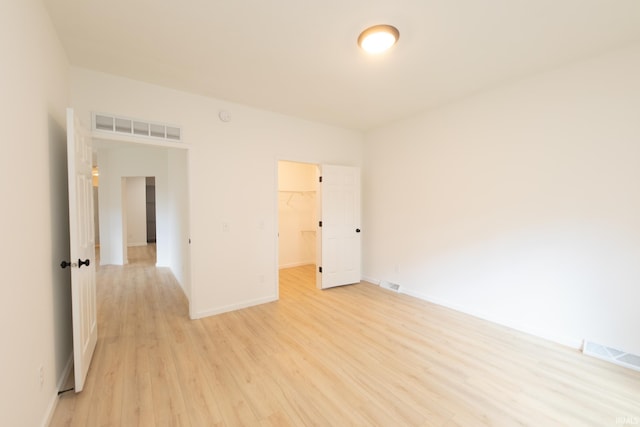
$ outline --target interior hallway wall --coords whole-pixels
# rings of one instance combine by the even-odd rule
[[[146,200],[146,177],[126,177],[126,200],[127,242],[127,246],[145,246],[147,242]]]
[[[189,266],[190,254],[190,230],[189,226],[190,216],[189,170],[189,154],[188,150],[172,149],[167,152],[167,173],[169,178],[167,195],[166,214],[170,227],[166,228],[164,237],[166,238],[169,251],[167,255],[167,264],[171,269],[178,282],[182,285],[188,298],[191,299],[191,279]],[[156,213],[159,206],[156,205]],[[156,214],[156,225],[158,219]]]

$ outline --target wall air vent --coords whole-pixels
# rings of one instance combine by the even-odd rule
[[[182,142],[182,133],[181,128],[177,126],[153,122],[100,113],[93,113],[93,118],[92,123],[94,131],[108,132],[120,135],[129,135],[134,136],[174,142]]]
[[[379,286],[382,288],[386,289],[399,293],[400,291],[400,285],[395,283],[392,283],[384,280],[380,282]]]
[[[583,348],[583,353],[595,357],[635,370],[640,371],[640,356],[629,353],[589,341],[584,341]]]

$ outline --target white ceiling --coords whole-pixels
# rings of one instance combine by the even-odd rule
[[[366,130],[460,98],[488,87],[594,55],[640,40],[640,0],[230,0],[44,0],[68,54],[71,64],[190,92],[349,128]],[[400,41],[389,53],[370,58],[358,49],[356,42],[359,32],[369,26],[382,23],[391,24],[400,30]]]

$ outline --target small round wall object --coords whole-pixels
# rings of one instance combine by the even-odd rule
[[[231,115],[229,111],[225,110],[221,110],[218,115],[220,120],[223,122],[230,122],[231,120]]]

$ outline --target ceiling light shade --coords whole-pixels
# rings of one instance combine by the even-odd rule
[[[390,25],[377,25],[368,28],[363,31],[358,38],[358,45],[367,52],[373,54],[379,54],[389,49],[396,43],[399,38],[399,33],[398,29]]]

